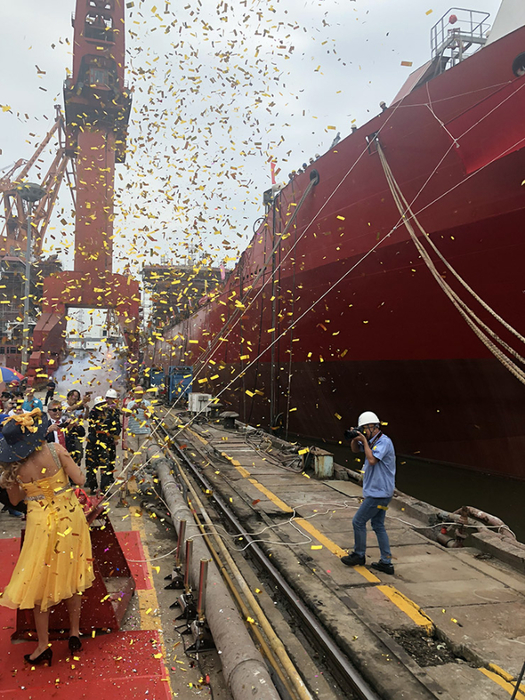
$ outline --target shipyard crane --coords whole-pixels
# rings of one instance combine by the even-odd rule
[[[12,165],[4,168],[0,178],[0,276],[2,280],[0,298],[0,364],[4,364],[4,355],[9,354],[8,364],[17,368],[21,367],[22,357],[20,351],[28,332],[25,328],[35,324],[31,319],[39,312],[40,282],[44,277],[61,269],[56,254],[44,260],[42,256],[44,240],[62,183],[66,178],[74,202],[74,164],[65,148],[65,122],[57,105],[55,120],[45,136],[28,160],[19,159]],[[28,179],[39,181],[43,196],[31,211],[31,241],[29,255],[33,272],[27,276],[28,240],[28,221],[29,209],[23,200],[24,186]],[[22,306],[27,301],[28,308],[22,312]],[[20,318],[24,314],[24,323]]]
[[[45,150],[56,136],[57,142],[54,157],[43,177],[38,178],[45,194],[35,207],[32,214],[33,241],[32,252],[35,257],[40,257],[45,236],[63,179],[67,178],[73,199],[75,203],[74,186],[74,163],[66,149],[65,136],[65,121],[57,108],[55,121],[29,160],[19,159],[0,179],[0,194],[2,198],[3,222],[0,232],[0,256],[25,256],[27,245],[27,212],[21,197],[20,184],[27,180],[34,165],[37,169]]]
[[[73,71],[64,86],[66,133],[66,152],[76,159],[77,174],[74,270],[54,274],[44,280],[42,314],[33,332],[33,352],[29,361],[29,374],[36,374],[40,370],[53,371],[65,348],[66,313],[69,307],[111,309],[115,313],[131,354],[138,353],[139,283],[128,276],[114,273],[112,269],[114,180],[116,163],[123,163],[125,159],[127,130],[131,105],[131,95],[124,81],[125,47],[124,0],[77,0],[75,14],[72,21],[74,30]]]

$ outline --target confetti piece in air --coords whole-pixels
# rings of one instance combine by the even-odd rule
[[[411,67],[413,64],[413,62],[411,61],[401,61],[401,66],[407,67]]]

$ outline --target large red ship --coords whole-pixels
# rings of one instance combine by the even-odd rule
[[[525,479],[525,392],[519,373],[513,373],[499,351],[491,351],[444,292],[417,249],[404,222],[411,221],[421,242],[432,241],[446,261],[493,311],[483,308],[471,294],[467,300],[482,324],[493,325],[497,313],[509,324],[496,330],[501,339],[518,350],[519,338],[508,328],[524,331],[525,187],[525,27],[508,28],[513,0],[501,9],[488,42],[486,17],[472,12],[463,23],[459,12],[452,11],[433,29],[433,59],[413,74],[390,106],[290,179],[285,188],[274,187],[265,194],[266,216],[221,290],[189,318],[166,331],[149,363],[194,365],[194,391],[210,392],[237,410],[244,421],[269,427],[281,425],[291,434],[339,442],[364,408],[374,410],[387,424],[398,452]],[[459,294],[467,293],[433,250],[430,256],[442,278]],[[385,163],[410,208],[401,213],[386,175]]]

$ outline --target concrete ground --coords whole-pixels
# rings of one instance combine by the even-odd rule
[[[258,533],[275,562],[300,593],[323,617],[323,621],[349,655],[362,639],[363,647],[355,652],[355,660],[386,693],[383,697],[443,697],[459,700],[508,698],[525,658],[525,574],[518,556],[516,567],[506,561],[505,542],[501,542],[502,558],[473,547],[448,549],[422,535],[429,524],[418,519],[414,502],[401,494],[392,501],[386,520],[394,558],[395,576],[389,576],[366,567],[346,568],[338,559],[352,549],[353,535],[351,521],[360,501],[361,486],[346,480],[321,481],[284,469],[275,462],[272,454],[255,450],[241,434],[223,430],[220,426],[207,424],[183,430],[182,440],[218,491],[228,499],[248,530]],[[380,558],[375,536],[370,532],[367,564]],[[397,690],[391,672],[393,661],[397,675],[409,674]],[[525,547],[516,543],[513,548],[525,556]],[[525,700],[525,684],[516,696]],[[422,687],[420,695],[415,689],[418,682]],[[378,656],[388,659],[382,666]]]

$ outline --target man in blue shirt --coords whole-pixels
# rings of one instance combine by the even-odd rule
[[[38,408],[43,412],[43,406],[42,402],[39,398],[35,397],[34,389],[31,388],[27,390],[25,400],[22,407],[25,412],[31,412],[34,408]]]
[[[367,522],[370,521],[377,538],[381,556],[379,561],[371,564],[373,568],[388,574],[394,574],[388,536],[384,525],[387,508],[395,489],[396,458],[392,441],[380,430],[380,422],[376,414],[370,411],[360,414],[358,435],[351,440],[351,450],[356,453],[364,450],[365,456],[363,486],[364,500],[353,518],[354,540],[354,552],[340,559],[347,566],[364,565],[366,560],[366,532]]]

